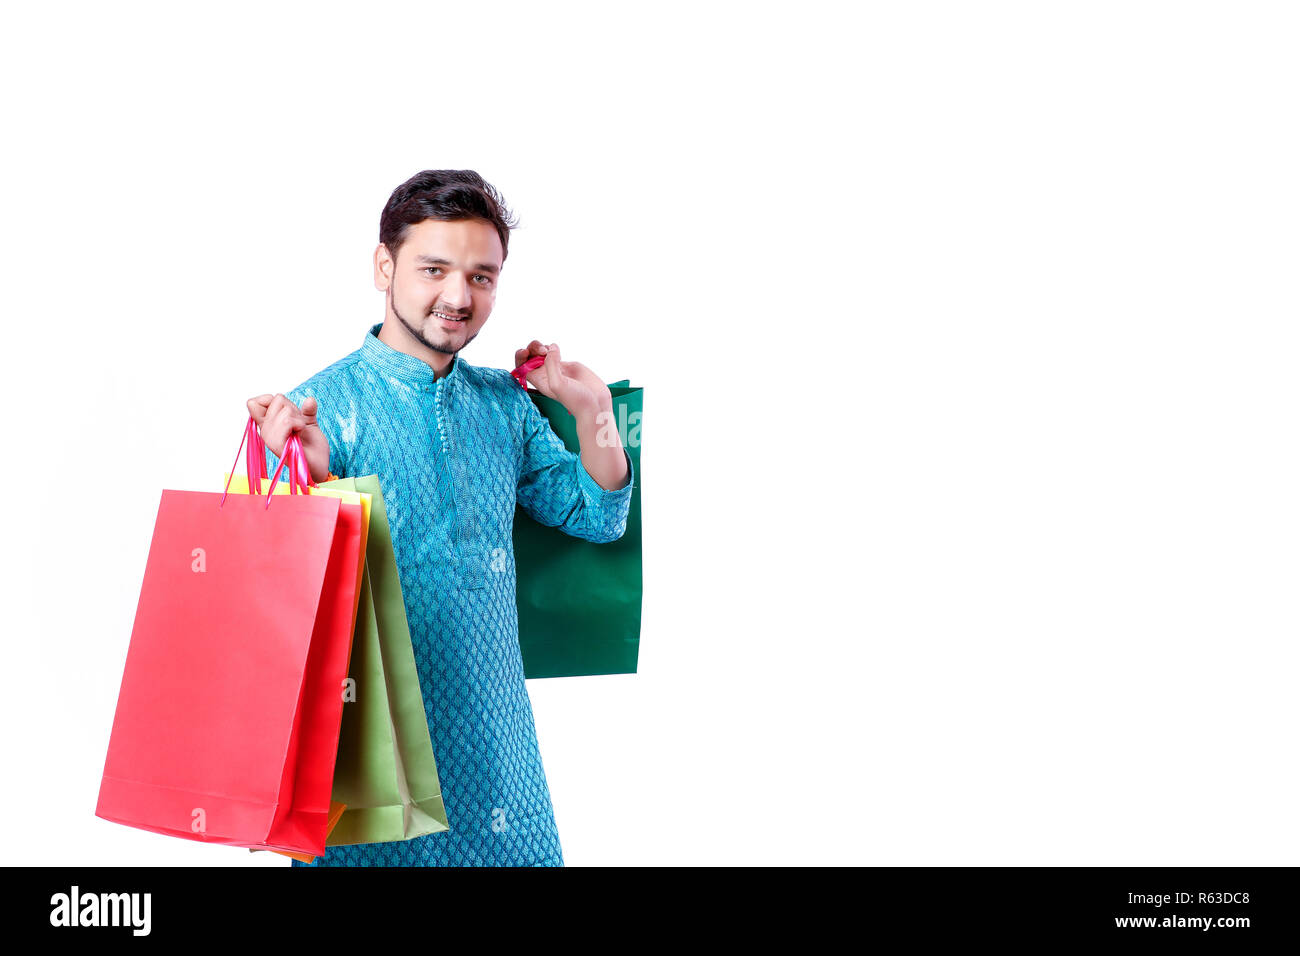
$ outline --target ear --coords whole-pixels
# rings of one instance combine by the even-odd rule
[[[377,247],[374,254],[374,279],[376,290],[386,291],[391,283],[395,268],[395,263],[386,246],[381,242]]]

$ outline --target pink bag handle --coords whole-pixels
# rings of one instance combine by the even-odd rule
[[[529,359],[512,371],[511,374],[521,387],[527,387],[527,373],[540,367],[545,363],[545,355],[538,355]]]
[[[241,442],[231,469],[219,507],[223,506],[241,453],[247,447],[245,458],[248,494],[254,494],[254,476],[259,480],[267,479],[265,459],[266,451],[264,442],[250,413]],[[286,442],[285,452],[278,464],[274,479],[270,483],[266,503],[268,508],[277,481],[286,464],[289,465],[290,494],[306,494],[309,487],[315,487],[298,435],[294,432]]]
[[[264,441],[251,415],[244,431],[247,439],[246,466],[246,472],[251,489],[254,475],[260,480],[268,477],[266,470],[266,451]]]
[[[278,463],[267,494],[267,508],[280,476],[287,466],[290,486],[290,494],[310,494],[309,489],[317,486],[312,478],[306,456],[297,433],[292,433],[287,439],[283,455]]]

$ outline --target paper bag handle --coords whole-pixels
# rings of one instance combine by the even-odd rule
[[[250,413],[240,445],[230,471],[219,507],[223,506],[241,453],[247,447],[245,459],[248,493],[254,495],[255,481],[267,479],[265,459],[266,453],[265,444],[253,418]],[[291,495],[309,493],[306,489],[317,486],[311,476],[298,434],[290,435],[268,491],[266,504],[268,508],[278,479],[287,464]]]
[[[530,358],[519,366],[512,370],[511,374],[521,387],[527,387],[527,373],[540,367],[545,363],[545,355],[539,355]]]

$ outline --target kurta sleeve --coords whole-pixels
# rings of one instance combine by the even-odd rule
[[[517,502],[539,524],[558,528],[569,535],[597,543],[605,543],[619,539],[624,533],[635,478],[632,461],[625,448],[624,453],[628,468],[628,477],[622,489],[605,490],[587,472],[578,454],[568,450],[531,399],[525,395],[520,463],[517,486]]]

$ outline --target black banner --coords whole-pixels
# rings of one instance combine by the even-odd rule
[[[257,868],[50,868],[8,871],[10,925],[17,929],[67,935],[206,942],[302,941],[322,933],[335,940],[367,939],[377,932],[432,932],[451,924],[495,932],[529,927],[562,943],[606,927],[624,934],[686,933],[682,940],[787,929],[814,936],[848,929],[858,941],[892,938],[986,941],[1159,940],[1211,940],[1229,946],[1290,939],[1294,935],[1296,872],[1293,868],[946,868],[636,869],[307,869]]]

